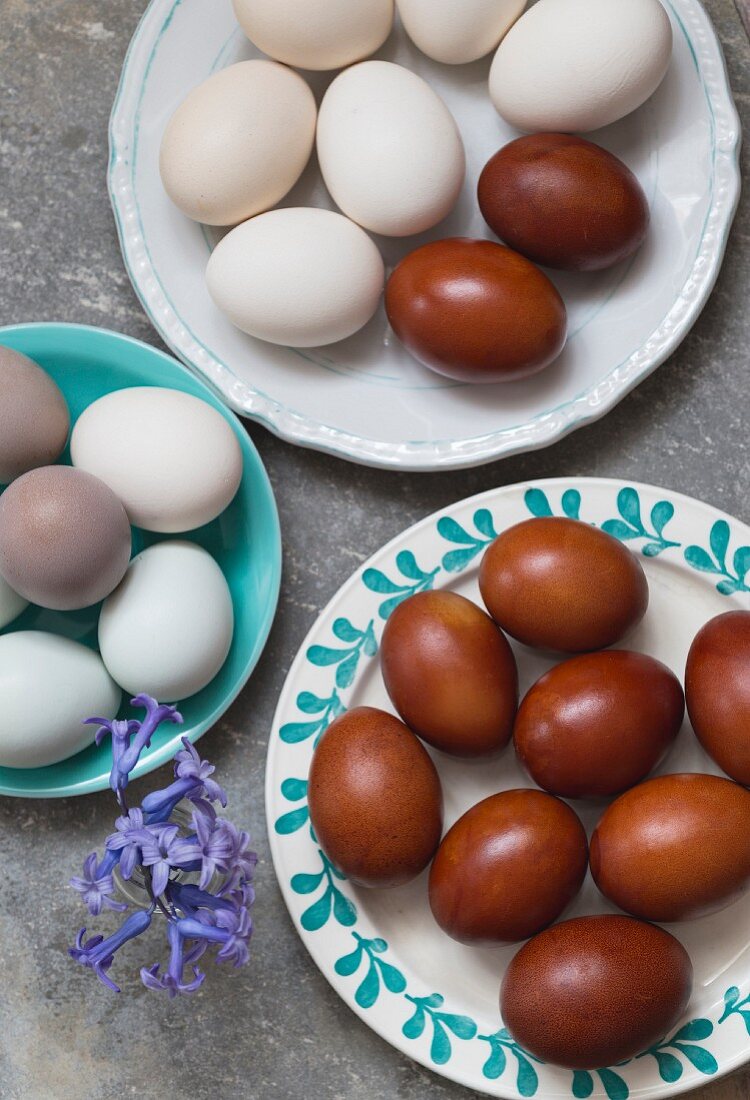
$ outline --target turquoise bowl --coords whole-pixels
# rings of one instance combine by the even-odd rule
[[[276,611],[281,575],[281,541],[279,521],[271,485],[260,458],[242,425],[205,384],[172,358],[153,347],[117,333],[80,325],[44,323],[0,327],[0,343],[26,354],[41,365],[55,380],[66,397],[73,423],[90,403],[113,390],[143,385],[164,386],[195,395],[212,405],[233,427],[244,456],[244,474],[238,493],[230,507],[215,521],[185,536],[206,548],[221,566],[233,596],[236,629],[228,658],[218,675],[205,689],[178,706],[185,719],[183,727],[171,725],[158,731],[133,774],[142,775],[167,762],[178,749],[180,737],[186,735],[194,742],[216,723],[245,685],[264,648]],[[58,764],[39,769],[0,769],[0,794],[39,798],[63,797],[100,791],[108,786],[111,758],[108,740],[98,748],[93,746]],[[95,649],[99,605],[74,613],[58,613],[31,606],[3,632],[33,628],[63,634]],[[165,537],[133,529],[133,554]],[[125,698],[120,717],[138,717],[140,713],[128,708]],[[60,461],[70,462],[67,450]]]

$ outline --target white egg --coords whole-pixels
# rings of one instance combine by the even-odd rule
[[[136,387],[112,392],[92,403],[77,420],[70,441],[72,464],[103,480],[121,500],[133,525],[159,533],[182,533],[212,521],[228,507],[237,492],[243,474],[243,458],[239,441],[229,421],[208,403],[192,395],[172,389],[156,387]]]
[[[307,165],[315,139],[316,106],[312,91],[302,77],[285,67],[267,60],[251,60],[235,64],[214,74],[192,91],[175,111],[165,130],[160,149],[160,172],[166,192],[178,208],[192,219],[211,225],[232,225],[274,206],[291,190]]]
[[[4,628],[20,615],[23,610],[28,606],[28,602],[10,587],[6,581],[0,575],[0,629]]]
[[[510,30],[497,51],[490,74],[490,94],[498,112],[509,124],[528,132],[587,132],[606,126],[635,110],[655,92],[668,70],[672,49],[672,29],[668,15],[659,0],[539,0]]]
[[[121,692],[108,674],[98,654],[90,649],[65,637],[37,631],[19,631],[0,636],[0,766],[19,768],[43,767],[63,760],[87,747],[94,741],[96,727],[82,724],[84,719],[94,716],[112,720],[120,708]]]
[[[317,141],[321,170],[331,195],[345,215],[372,232],[396,238],[421,233],[437,224],[450,213],[457,202],[465,176],[465,151],[456,123],[445,104],[427,83],[411,71],[392,63],[373,61],[357,65],[340,74],[329,87],[320,108]]]
[[[207,685],[221,669],[230,649],[234,626],[232,598],[224,575],[215,560],[201,546],[182,540],[161,542],[143,551],[133,559],[121,584],[104,603],[99,620],[99,646],[103,661],[113,679],[131,694],[146,692],[162,701],[177,702],[193,695]]]
[[[463,64],[475,61],[494,50],[527,5],[525,0],[397,0],[397,7],[406,32],[419,49],[432,59],[447,64]]]
[[[217,305],[239,329],[268,342],[301,348],[330,344],[346,338],[358,331],[372,318],[380,302],[385,280],[384,264],[376,245],[360,227],[338,213],[320,209],[291,208],[268,212],[234,229],[218,244],[209,261],[206,275],[208,288]]]
[[[235,14],[244,32],[259,49],[279,61],[308,70],[330,70],[340,68],[370,56],[384,43],[392,28],[394,16],[394,0],[233,0]]]

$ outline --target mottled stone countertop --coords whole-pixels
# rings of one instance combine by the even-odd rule
[[[606,418],[549,449],[467,472],[416,476],[373,471],[286,445],[258,427],[249,428],[269,471],[279,503],[285,539],[285,574],[278,616],[265,655],[247,688],[204,745],[232,786],[235,816],[250,823],[261,857],[252,964],[244,970],[215,972],[200,996],[169,1005],[130,979],[118,999],[66,958],[65,948],[81,921],[76,898],[60,884],[112,826],[112,800],[107,794],[54,803],[0,799],[0,1092],[4,1100],[167,1098],[251,1097],[260,1100],[319,1100],[362,1096],[372,1100],[459,1100],[469,1094],[396,1053],[353,1015],[318,972],[292,927],[273,876],[264,824],[263,783],[265,752],[275,703],[293,655],[314,619],[341,582],[364,558],[413,521],[464,496],[502,484],[552,475],[615,475],[659,483],[709,501],[750,523],[750,387],[747,380],[750,339],[750,196],[745,195],[716,292],[680,351]],[[0,323],[60,319],[110,327],[158,344],[125,275],[106,192],[107,120],[126,48],[145,0],[0,0]],[[742,120],[750,118],[750,50],[733,0],[707,0],[725,51]],[[750,1071],[702,1089],[703,1100],[739,1100],[750,1095]]]

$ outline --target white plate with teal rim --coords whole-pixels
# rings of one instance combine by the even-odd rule
[[[483,1093],[507,1098],[666,1097],[701,1085],[750,1059],[750,896],[716,916],[669,927],[688,949],[695,967],[695,990],[684,1020],[656,1046],[627,1064],[586,1074],[540,1064],[518,1047],[503,1028],[497,1002],[502,973],[518,947],[480,949],[461,946],[442,933],[432,919],[427,900],[426,873],[408,886],[388,891],[356,889],[325,859],[310,830],[305,786],[315,743],[334,717],[356,705],[390,707],[380,676],[378,649],[385,621],[398,602],[424,589],[452,589],[478,601],[477,572],[484,549],[498,532],[533,515],[567,515],[606,529],[639,556],[649,579],[652,600],[645,620],[624,644],[662,659],[682,677],[690,641],[705,622],[728,608],[750,608],[750,528],[716,509],[667,490],[625,482],[581,478],[510,486],[466,500],[420,522],[383,548],[345,583],[315,624],[294,661],[278,705],[269,747],[266,783],[267,818],[275,870],[293,922],[316,964],[344,1001],[375,1031],[405,1054],[446,1077]],[[474,765],[434,754],[445,793],[446,829],[473,804],[498,790],[531,786],[509,747],[497,763]],[[660,771],[719,771],[705,755],[687,722]],[[552,664],[551,659],[516,646],[523,692]],[[589,877],[567,916],[612,911]],[[574,805],[590,831],[603,810],[580,802]]]
[[[204,272],[215,235],[183,217],[165,196],[158,172],[158,150],[167,120],[188,91],[221,67],[258,54],[238,29],[229,0],[152,0],[130,45],[111,119],[109,186],[126,267],[144,308],[166,344],[186,363],[206,378],[235,411],[260,422],[284,439],[373,466],[417,470],[467,467],[551,444],[575,428],[601,417],[675,350],[704,307],[719,271],[739,194],[738,148],[741,134],[719,44],[699,0],[664,0],[674,27],[675,53],[666,80],[651,101],[632,115],[594,137],[622,158],[640,177],[653,208],[653,227],[647,243],[633,260],[601,275],[553,276],[570,308],[570,341],[556,366],[534,379],[505,386],[470,386],[439,377],[417,364],[391,334],[383,309],[362,333],[338,345],[301,352],[261,343],[235,329],[216,308],[205,289]],[[467,182],[455,213],[428,235],[403,241],[378,239],[389,269],[418,244],[445,236],[491,236],[478,211],[475,189],[483,163],[516,133],[497,117],[486,90],[489,59],[466,67],[444,67],[422,56],[398,27],[377,56],[404,64],[426,78],[443,96],[459,122],[468,153]],[[282,205],[332,206],[314,162]],[[330,75],[312,74],[314,91],[322,95]]]

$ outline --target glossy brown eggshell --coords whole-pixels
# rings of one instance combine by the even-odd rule
[[[585,523],[566,518],[546,517],[530,519],[506,530],[487,548],[481,565],[479,583],[484,604],[498,625],[508,634],[531,647],[573,653],[597,650],[613,645],[638,624],[647,610],[649,595],[646,577],[637,558],[613,537]]]
[[[703,627],[693,642],[688,655],[685,683],[688,711],[693,728],[705,750],[729,776],[745,786],[750,786],[750,611],[731,611],[715,617]]]
[[[730,780],[704,774],[677,774],[653,778],[623,794],[606,810],[591,838],[590,862],[592,874],[601,892],[618,907],[641,919],[664,922],[689,920],[722,910],[740,898],[750,886],[750,793]]]
[[[636,177],[625,164],[608,151],[584,139],[567,134],[544,133],[522,137],[509,143],[488,162],[480,178],[478,189],[479,204],[487,224],[506,244],[540,265],[572,271],[599,271],[627,259],[640,247],[648,231],[650,216],[648,201]]]
[[[587,871],[587,840],[584,828],[572,809],[556,798],[536,790],[509,790],[483,800],[461,817],[443,839],[431,868],[429,880],[429,902],[437,923],[451,937],[465,944],[515,943],[537,933],[558,918],[579,891]]]
[[[316,748],[309,774],[308,799],[311,823],[321,847],[332,862],[355,884],[372,887],[392,887],[408,882],[425,869],[438,847],[442,830],[442,791],[435,765],[416,736],[396,717],[374,708],[360,707],[349,711],[330,725]]]
[[[619,915],[579,917],[553,926],[522,947],[506,971],[501,990],[501,1012],[504,1023],[518,1044],[544,1062],[573,1069],[590,1070],[613,1066],[636,1056],[671,1033],[687,1007],[692,990],[693,968],[684,946],[662,928]]]
[[[381,641],[381,668],[386,688],[395,708],[413,731],[438,750],[461,757],[488,757],[502,750],[510,740],[518,699],[518,677],[516,663],[509,643],[491,618],[471,601],[453,592],[439,591],[416,594],[399,605],[390,615]]]
[[[518,253],[490,241],[455,238],[430,243],[409,254],[396,268],[388,281],[385,300],[389,320],[396,334],[416,359],[432,370],[458,381],[477,383],[505,382],[530,376],[549,366],[561,353],[567,335],[567,315],[563,300],[546,275]]]
[[[621,650],[610,650],[577,656],[553,668],[530,689],[520,706],[513,733],[517,755],[534,781],[543,789],[564,798],[598,798],[616,795],[642,781],[659,764],[680,730],[685,708],[682,688],[676,676],[662,663],[643,654]]]

